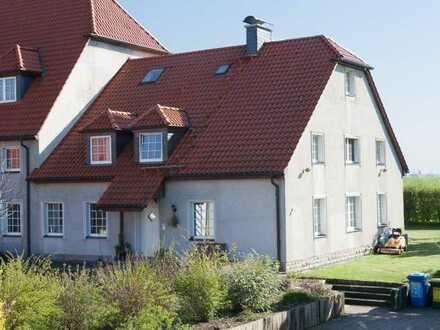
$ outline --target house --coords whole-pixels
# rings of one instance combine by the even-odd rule
[[[1,184],[9,191],[8,206],[12,211],[9,222],[3,221],[3,234],[0,239],[1,250],[19,251],[28,250],[28,226],[31,221],[29,209],[33,194],[33,186],[26,182],[26,177],[44,161],[113,76],[129,58],[157,56],[169,53],[155,38],[133,19],[125,10],[112,0],[60,0],[55,2],[50,0],[18,0],[0,2],[0,29],[6,32],[0,41],[0,140],[2,179],[7,181],[7,185]]]
[[[172,246],[180,252],[200,242],[218,244],[246,253],[253,250],[280,260],[283,270],[297,270],[342,260],[367,252],[378,232],[386,225],[403,226],[402,176],[408,169],[371,75],[372,66],[325,35],[271,42],[271,31],[262,20],[246,17],[246,45],[176,54],[164,54],[164,49],[151,56],[128,60],[90,103],[77,111],[78,120],[63,129],[66,133],[28,178],[31,186],[30,215],[30,252],[66,260],[93,260],[112,257],[125,246],[135,253],[149,256],[161,246]]]

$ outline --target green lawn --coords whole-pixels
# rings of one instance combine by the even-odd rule
[[[333,278],[359,280],[366,280],[390,282],[402,282],[406,280],[406,276],[412,272],[424,272],[429,273],[434,277],[440,277],[440,227],[415,227],[407,230],[410,240],[409,251],[405,254],[400,256],[380,255],[371,255],[349,262],[322,268],[300,274],[301,276],[306,277]]]

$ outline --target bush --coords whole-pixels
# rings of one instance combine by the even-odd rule
[[[440,224],[440,178],[432,177],[413,177],[404,179],[404,194],[405,216],[405,224]]]
[[[55,329],[57,321],[62,314],[62,310],[57,303],[60,290],[59,282],[55,273],[51,271],[50,265],[50,261],[46,259],[33,258],[25,260],[21,257],[13,258],[12,256],[4,260],[0,261],[0,301],[4,304],[3,309],[6,329]]]
[[[250,310],[256,312],[268,311],[275,300],[279,295],[281,282],[280,278],[278,274],[279,265],[270,258],[259,256],[255,254],[250,254],[244,261],[233,264],[226,274],[228,282],[229,296],[234,307],[240,310]]]
[[[176,298],[169,283],[159,276],[153,271],[148,263],[144,261],[129,260],[127,262],[98,269],[96,276],[98,284],[102,290],[105,304],[112,307],[106,317],[105,325],[110,328],[125,328],[129,326],[136,327],[142,322],[149,322],[149,324],[155,324],[156,329],[166,329],[170,328],[176,317],[175,308]]]
[[[179,298],[179,312],[180,316],[184,322],[210,321],[225,305],[227,291],[221,275],[221,269],[226,260],[221,254],[215,252],[208,256],[207,251],[194,250],[189,253],[187,261],[178,274],[175,284],[175,288]]]
[[[63,314],[60,320],[63,325],[63,328],[71,330],[78,330],[99,329],[103,327],[105,320],[109,314],[113,314],[112,306],[107,306],[104,300],[102,291],[93,280],[91,272],[85,269],[77,269],[73,272],[67,269],[60,274],[61,291],[59,299],[59,303],[63,310]]]

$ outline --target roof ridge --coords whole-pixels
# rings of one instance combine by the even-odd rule
[[[91,25],[92,31],[92,33],[96,34],[97,33],[96,24],[96,17],[95,8],[94,4],[95,0],[90,0],[91,14],[91,21],[92,27]]]
[[[17,43],[15,47],[16,49],[16,54],[18,62],[20,69],[25,69],[24,64],[23,58],[21,52],[21,46],[18,44]]]

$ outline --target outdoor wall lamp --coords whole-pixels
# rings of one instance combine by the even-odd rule
[[[157,219],[157,216],[153,213],[155,212],[151,212],[147,217],[150,222],[152,222]]]
[[[173,212],[171,219],[171,224],[173,227],[177,227],[179,223],[178,216],[177,218],[176,212],[177,214],[177,209],[176,205],[172,204],[171,206],[172,214]]]
[[[303,177],[302,176],[306,173],[312,172],[310,171],[312,170],[308,167],[304,169],[299,173],[298,177],[299,179]]]
[[[380,168],[378,175],[379,178],[382,174],[382,173],[386,173],[387,171],[387,169],[385,168],[381,169]]]

